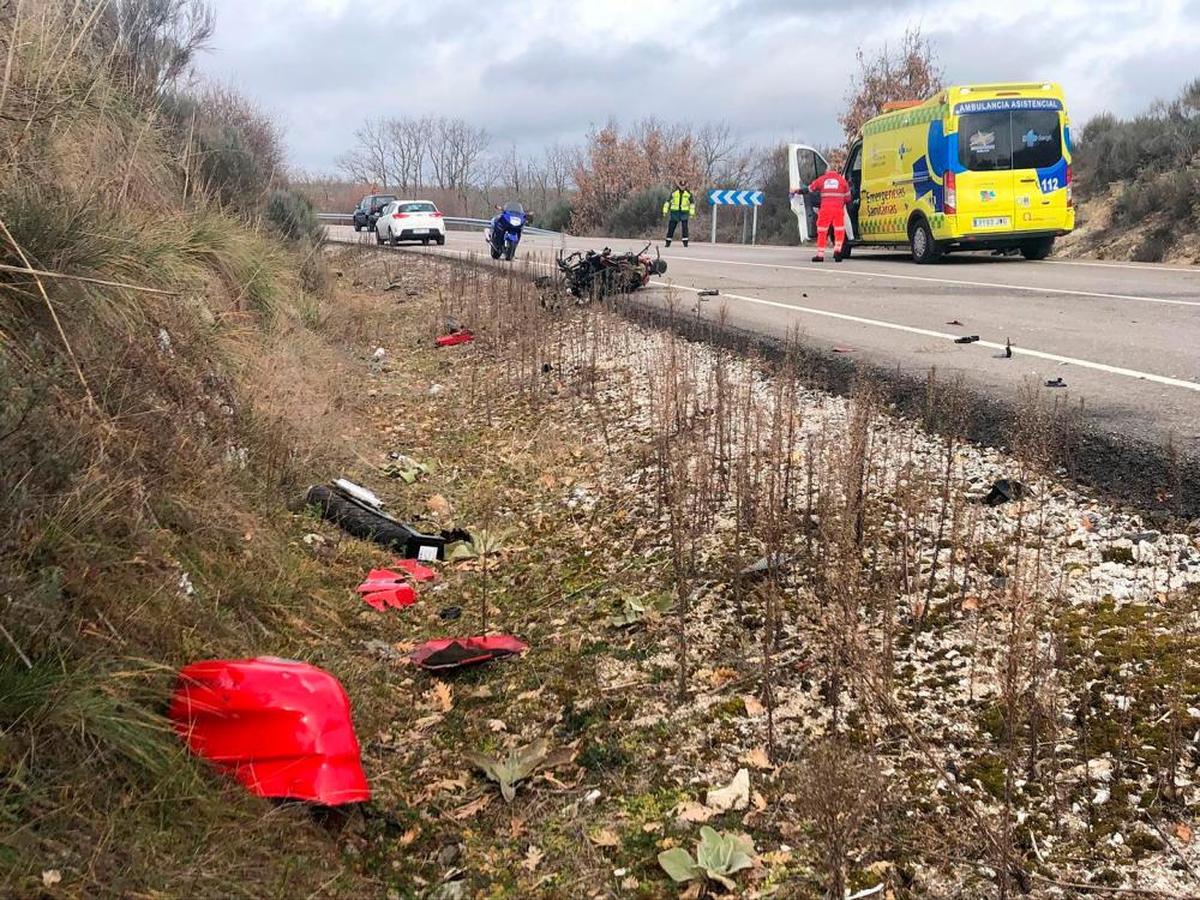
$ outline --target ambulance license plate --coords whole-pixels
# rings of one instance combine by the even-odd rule
[[[1009,217],[984,217],[980,218],[974,218],[973,225],[976,228],[985,228],[1008,227],[1011,221]]]

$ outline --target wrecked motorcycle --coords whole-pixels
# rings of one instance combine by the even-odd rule
[[[630,293],[647,284],[652,276],[664,274],[668,266],[656,252],[653,258],[648,254],[650,243],[640,251],[615,254],[608,247],[601,251],[576,251],[564,257],[560,250],[557,263],[564,285],[573,296],[582,300],[594,300],[617,294]]]

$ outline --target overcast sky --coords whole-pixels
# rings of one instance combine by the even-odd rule
[[[727,121],[747,144],[791,140],[826,144],[841,139],[837,119],[860,45],[869,52],[900,37],[907,25],[919,25],[932,40],[949,83],[1053,79],[1062,83],[1076,125],[1105,109],[1122,115],[1140,111],[1156,98],[1173,97],[1184,83],[1200,76],[1200,1],[1004,0],[995,3],[895,0],[886,6],[867,0],[814,3],[803,0],[528,0],[488,3],[477,0],[433,0],[428,4],[350,0],[213,0],[218,22],[211,48],[199,62],[203,74],[237,87],[275,115],[284,127],[292,165],[312,173],[332,173],[363,117],[432,114],[462,117],[489,130],[496,150],[579,140],[590,126],[613,116],[626,123],[647,115],[683,122]]]

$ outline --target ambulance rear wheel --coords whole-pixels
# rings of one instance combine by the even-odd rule
[[[921,217],[911,222],[909,232],[911,253],[914,261],[920,264],[932,263],[938,260],[943,252],[934,239],[927,221]]]
[[[1020,251],[1026,260],[1042,260],[1048,257],[1053,249],[1054,241],[1054,237],[1048,237],[1025,242],[1020,247]]]

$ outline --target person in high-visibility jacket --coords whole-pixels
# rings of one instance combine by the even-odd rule
[[[835,170],[831,169],[813,180],[806,188],[802,188],[801,192],[819,193],[820,203],[817,220],[816,254],[811,260],[818,263],[823,262],[828,230],[832,225],[834,232],[834,261],[841,262],[845,236],[845,207],[852,197],[849,183]]]
[[[670,248],[677,225],[681,225],[682,242],[684,247],[688,247],[689,239],[689,219],[695,208],[695,202],[694,195],[687,188],[683,180],[677,180],[675,189],[663,205],[662,210],[663,215],[669,217],[665,245]]]

